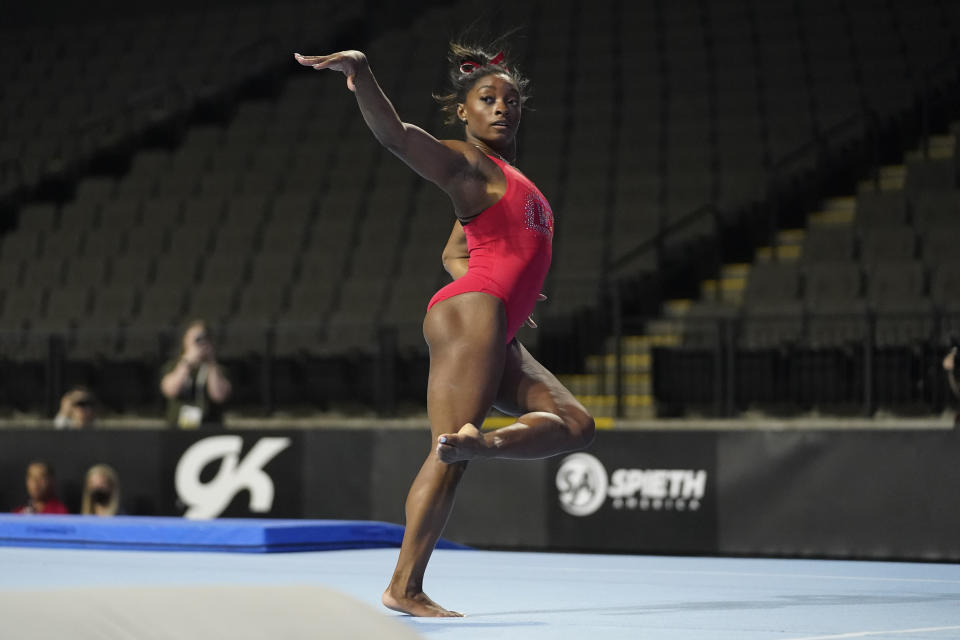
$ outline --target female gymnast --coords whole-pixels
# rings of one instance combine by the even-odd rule
[[[396,569],[381,600],[386,607],[415,616],[449,617],[462,615],[439,606],[423,592],[423,578],[428,561],[452,510],[456,488],[471,458],[538,459],[589,446],[594,436],[594,420],[572,394],[513,337],[535,306],[550,264],[554,218],[546,200],[532,182],[513,166],[526,82],[500,52],[492,54],[481,48],[450,44],[452,91],[437,98],[453,122],[463,125],[464,140],[439,140],[414,125],[402,122],[377,83],[364,53],[349,50],[319,57],[294,54],[298,63],[319,70],[330,69],[344,73],[365,121],[378,141],[424,178],[439,186],[451,199],[457,219],[444,252],[444,266],[455,280],[440,290],[429,303],[422,329],[431,354],[426,403],[433,436],[430,451],[411,487],[405,505],[406,526]],[[478,429],[491,407],[518,418],[513,424],[484,434]]]

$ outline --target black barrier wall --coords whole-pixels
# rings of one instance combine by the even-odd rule
[[[719,441],[718,458],[721,462],[718,551],[723,553],[949,560],[960,560],[960,513],[956,498],[960,483],[960,434],[953,432],[808,432],[726,433]]]
[[[960,485],[960,438],[952,432],[751,431],[747,432],[601,432],[590,450],[542,461],[479,461],[470,464],[444,537],[465,544],[490,547],[646,553],[689,553],[889,559],[958,560],[960,556],[960,514],[954,497]],[[253,430],[217,432],[126,431],[61,432],[30,430],[0,430],[0,509],[9,510],[24,500],[24,469],[31,459],[44,458],[56,466],[61,496],[75,513],[79,507],[83,474],[91,465],[105,461],[118,469],[123,489],[122,507],[127,514],[241,517],[368,519],[402,523],[405,493],[431,446],[429,431],[327,429],[299,431]]]
[[[99,431],[95,432],[23,430],[0,430],[0,509],[8,512],[26,501],[25,480],[26,466],[33,460],[42,459],[52,464],[55,470],[60,497],[72,513],[79,513],[84,476],[88,468],[99,463],[108,463],[116,469],[121,481],[121,508],[125,513],[137,515],[160,515],[170,513],[164,509],[163,502],[168,493],[168,481],[161,469],[164,462],[164,445],[172,434],[158,431]]]

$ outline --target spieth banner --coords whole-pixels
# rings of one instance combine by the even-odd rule
[[[548,468],[551,475],[550,546],[555,548],[643,552],[709,552],[715,549],[717,536],[716,437],[713,433],[617,433],[601,432],[590,450],[559,457]]]

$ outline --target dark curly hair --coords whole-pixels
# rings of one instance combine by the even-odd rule
[[[445,124],[453,124],[457,122],[457,105],[465,101],[466,95],[479,79],[492,73],[505,74],[519,91],[521,107],[525,104],[529,97],[529,79],[523,76],[512,62],[509,52],[497,46],[498,41],[487,47],[451,41],[449,46],[448,59],[450,65],[448,75],[450,85],[446,93],[434,93],[433,97],[446,115]],[[466,62],[480,66],[471,72],[465,72],[462,68]],[[494,64],[493,61],[502,53],[501,61]]]

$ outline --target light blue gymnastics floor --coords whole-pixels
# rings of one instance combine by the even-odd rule
[[[491,638],[570,639],[653,639],[820,640],[847,638],[891,638],[943,640],[960,637],[960,565],[860,562],[592,555],[447,550],[435,552],[426,577],[426,592],[442,605],[468,614],[462,619],[426,620],[400,616],[381,607],[378,600],[396,561],[397,549],[380,549],[256,555],[223,553],[118,551],[0,548],[0,611],[4,592],[35,593],[41,600],[49,590],[100,587],[268,587],[306,585],[324,586],[373,606],[425,638],[487,639]]]

